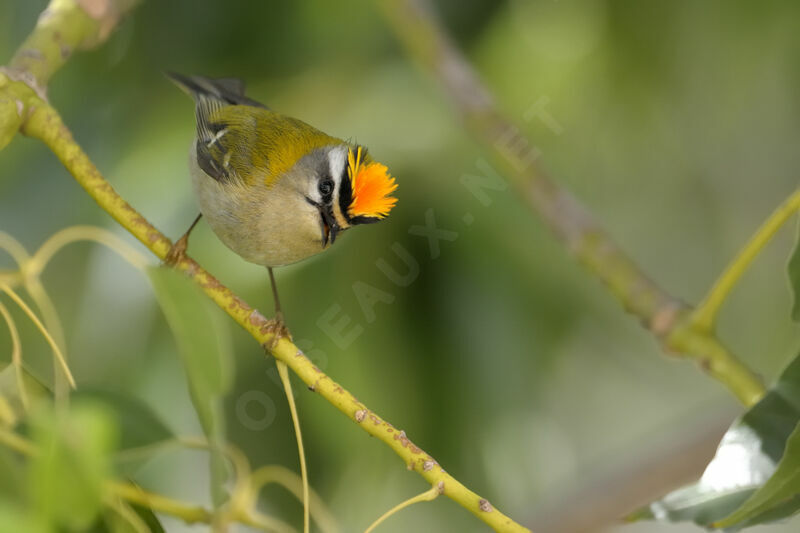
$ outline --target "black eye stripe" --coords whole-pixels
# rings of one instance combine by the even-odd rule
[[[350,204],[352,201],[352,188],[348,172],[348,167],[345,163],[342,173],[341,179],[339,185],[339,205],[341,213],[348,222],[350,221],[349,208]]]

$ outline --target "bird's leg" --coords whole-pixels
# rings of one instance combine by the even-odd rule
[[[202,216],[202,213],[196,217],[194,221],[185,233],[172,245],[165,258],[164,261],[165,265],[173,266],[185,257],[188,244],[189,235],[199,221]]]
[[[274,302],[275,312],[275,318],[280,322],[284,322],[283,317],[279,296],[275,279],[272,267],[267,267],[268,269],[270,279]]]
[[[272,334],[273,336],[267,348],[271,348],[283,337],[291,339],[291,334],[286,326],[281,308],[277,287],[272,267],[267,267],[268,269],[273,295],[275,310],[275,317],[269,321],[268,329]]]

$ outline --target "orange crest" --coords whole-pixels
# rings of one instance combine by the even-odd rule
[[[348,208],[348,214],[352,217],[365,217],[381,219],[385,218],[397,202],[397,198],[390,196],[398,187],[394,178],[389,175],[387,167],[381,163],[375,162],[363,163],[362,158],[362,148],[358,147],[355,154],[352,148],[348,152],[348,167],[352,193],[352,200]]]

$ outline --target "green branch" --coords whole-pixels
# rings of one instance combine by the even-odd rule
[[[51,0],[50,4],[41,14],[33,31],[21,45],[9,64],[9,70],[20,74],[23,79],[42,94],[53,74],[65,64],[75,50],[90,49],[104,42],[124,14],[135,6],[139,0]]]
[[[188,504],[154,493],[145,490],[131,483],[111,481],[107,483],[108,492],[125,500],[180,519],[189,524],[202,523],[212,525],[217,517],[213,512],[201,506]],[[230,518],[235,522],[255,528],[262,531],[281,533],[294,533],[295,529],[282,521],[259,514],[246,511],[237,513]]]
[[[626,310],[640,319],[644,326],[654,334],[668,351],[680,353],[695,361],[713,377],[725,385],[745,405],[753,405],[764,393],[764,387],[759,378],[709,333],[683,326],[691,310],[688,306],[659,287],[627,256],[590,212],[570,192],[553,181],[534,160],[530,153],[535,144],[529,141],[514,123],[500,113],[490,93],[469,63],[440,25],[426,0],[383,0],[380,4],[390,24],[411,55],[437,78],[471,132],[497,159],[508,171],[521,195],[540,216],[565,246],[587,270],[601,280]]]
[[[403,431],[399,431],[360,402],[349,392],[321,371],[287,338],[275,339],[268,320],[231,291],[188,256],[174,265],[200,286],[207,295],[263,346],[267,346],[274,357],[288,366],[307,385],[355,422],[365,431],[390,447],[406,464],[409,470],[417,472],[430,484],[474,514],[497,531],[519,532],[527,530],[513,521],[447,473],[434,458],[412,443]],[[155,255],[164,260],[172,242],[124,200],[103,177],[77,143],[57,112],[44,100],[41,86],[63,62],[42,53],[46,59],[31,66],[34,70],[28,75],[19,70],[25,65],[17,64],[13,78],[9,75],[10,69],[0,74],[0,90],[4,87],[12,94],[14,110],[19,120],[13,121],[22,133],[42,141],[59,159],[76,180],[99,205]],[[22,49],[35,52],[35,45],[54,29],[40,20],[34,33],[44,32],[40,37],[28,39]],[[80,42],[91,42],[93,34],[84,28],[70,37]],[[75,7],[75,0],[53,0],[51,6],[63,4]],[[7,123],[0,125],[0,132],[10,131]],[[72,19],[60,18],[62,25]],[[0,114],[3,109],[0,95]],[[73,11],[70,16],[79,16]]]
[[[777,208],[755,233],[750,240],[740,251],[731,263],[720,276],[704,299],[697,307],[691,315],[691,324],[701,332],[709,332],[713,331],[715,321],[720,307],[731,291],[755,258],[780,228],[792,215],[800,210],[800,189],[797,189],[786,201]]]
[[[306,459],[300,423],[287,365],[279,359],[276,364],[280,379],[284,388],[296,437],[301,474],[302,494],[301,500],[303,507],[303,529],[304,533],[309,533],[310,529],[310,506],[308,477]]]
[[[150,508],[154,511],[170,515],[180,519],[189,524],[203,523],[212,525],[217,517],[215,513],[201,506],[189,504],[155,493],[150,492],[132,483],[109,480],[105,482],[108,494],[117,497],[129,502]],[[236,522],[253,527],[262,531],[281,533],[294,533],[294,528],[281,521],[247,509],[233,509],[231,519]],[[11,431],[0,427],[0,444],[24,456],[32,457],[41,452],[33,443]]]
[[[398,512],[414,504],[423,502],[432,501],[437,498],[440,493],[437,487],[432,487],[424,492],[406,500],[397,505],[382,515],[366,529],[364,533],[371,533],[379,525],[387,519]]]
[[[349,392],[316,367],[288,338],[275,340],[270,321],[242,300],[188,256],[174,265],[200,286],[207,295],[263,346],[267,346],[274,357],[287,365],[309,387],[336,407],[368,433],[386,444],[403,459],[409,469],[418,473],[433,486],[443,486],[442,493],[466,508],[497,531],[527,531],[446,472],[435,459],[411,442],[403,431],[399,431],[360,402]],[[40,140],[59,158],[76,180],[101,207],[159,258],[164,260],[172,242],[158,230],[124,200],[101,175],[97,169],[75,141],[55,110],[42,101],[34,103],[22,130],[24,134]]]
[[[89,49],[104,42],[122,17],[137,4],[140,0],[51,0],[48,6],[41,14],[34,29],[18,49],[7,66],[0,69],[0,149],[6,146],[16,134],[25,119],[24,109],[30,104],[32,95],[46,101],[46,87],[50,79],[66,62],[75,50]]]

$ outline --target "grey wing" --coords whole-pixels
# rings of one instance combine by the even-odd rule
[[[245,86],[243,81],[235,78],[220,78],[216,79],[199,76],[189,76],[168,72],[166,76],[194,99],[197,125],[197,144],[196,149],[198,165],[210,176],[219,181],[229,181],[232,177],[218,156],[222,152],[220,142],[221,137],[224,133],[224,125],[215,123],[209,119],[216,110],[229,105],[244,105],[262,108],[266,106],[244,95]],[[216,149],[212,150],[216,142]]]

